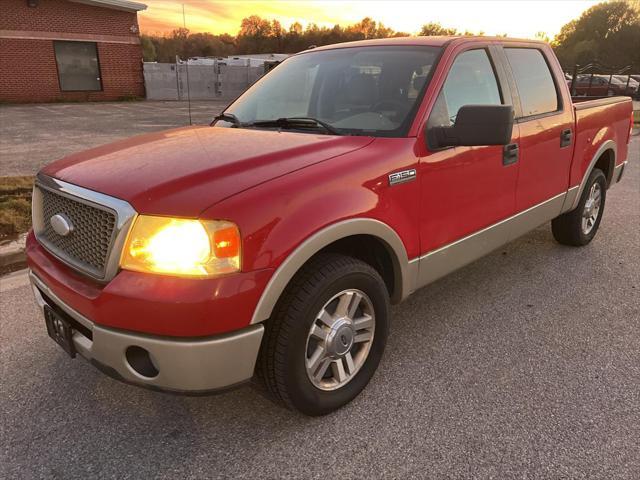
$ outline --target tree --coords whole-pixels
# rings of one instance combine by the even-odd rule
[[[143,55],[143,61],[148,62],[153,62],[157,60],[157,55],[155,46],[151,37],[143,34],[141,37],[141,43]]]
[[[272,20],[271,29],[271,36],[275,42],[272,42],[273,46],[270,52],[278,52],[282,51],[284,38],[287,33],[278,20]]]
[[[393,37],[395,34],[394,30],[390,28],[385,26],[382,22],[378,22],[378,27],[376,31],[376,38],[386,38]]]
[[[366,17],[357,23],[348,27],[344,30],[348,33],[355,35],[357,39],[369,39],[378,37],[378,27],[376,22],[369,17]]]
[[[640,68],[640,9],[637,2],[612,1],[595,5],[583,13],[579,18],[564,25],[558,35],[554,38],[553,45],[557,55],[563,65],[569,67],[577,63],[584,64],[596,61],[613,66],[625,66],[631,63]]]
[[[289,33],[293,35],[300,35],[303,33],[303,29],[302,25],[298,22],[295,22],[291,24],[289,29]]]
[[[237,42],[239,53],[265,53],[269,51],[272,43],[267,41],[273,35],[273,28],[271,22],[257,15],[252,15],[242,20],[240,30],[237,36]]]
[[[450,36],[458,34],[457,29],[453,28],[449,28],[443,27],[440,23],[436,22],[432,22],[423,25],[419,34],[421,36]]]
[[[537,33],[536,31],[535,38],[538,40],[545,41],[543,42],[550,43],[550,41],[551,41],[548,35],[543,31],[538,31]]]
[[[181,58],[226,56],[236,54],[269,53],[295,53],[305,50],[313,45],[317,46],[375,38],[406,37],[411,35],[405,32],[396,32],[382,23],[367,17],[351,25],[327,27],[311,23],[305,28],[298,22],[294,22],[287,30],[276,20],[263,18],[257,15],[252,15],[242,20],[239,31],[235,37],[228,34],[215,35],[208,33],[190,33],[188,29],[179,28],[164,36],[142,36],[143,47],[146,61],[154,60],[165,63],[174,63],[177,55]],[[455,29],[445,28],[435,22],[423,26],[422,35],[452,35],[458,33]]]

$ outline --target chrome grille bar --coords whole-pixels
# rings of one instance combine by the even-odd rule
[[[135,211],[127,202],[50,177],[38,173],[34,187],[32,208],[34,232],[41,245],[64,263],[97,280],[108,281],[118,272],[120,254],[130,226],[136,215]],[[62,216],[72,224],[72,231],[61,234],[56,230],[51,220],[55,216]]]

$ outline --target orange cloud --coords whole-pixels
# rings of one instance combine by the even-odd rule
[[[599,0],[557,0],[552,3],[553,16],[549,14],[549,8],[540,8],[545,2],[530,0],[511,2],[495,0],[468,0],[446,1],[442,0],[416,1],[397,0],[393,1],[340,1],[320,0],[298,1],[221,1],[187,0],[181,2],[166,0],[149,0],[147,10],[139,13],[139,22],[143,33],[166,33],[183,25],[182,6],[184,2],[187,28],[193,32],[229,33],[234,35],[238,32],[242,18],[254,14],[270,19],[278,19],[286,29],[292,22],[299,22],[304,26],[313,23],[323,26],[331,26],[337,23],[344,25],[356,22],[368,16],[398,31],[417,33],[423,24],[434,21],[448,27],[454,27],[461,31],[484,32],[489,35],[506,33],[518,37],[533,37],[536,32],[544,32],[553,37],[565,23],[576,17]]]
[[[329,10],[324,2],[236,1],[201,1],[184,1],[186,26],[191,31],[196,32],[227,33],[236,34],[239,29],[242,18],[255,14],[271,19],[277,19],[284,25],[288,27],[291,23],[298,21],[304,25],[315,21],[320,24],[328,24],[339,23],[341,18],[336,16],[333,23],[327,21]],[[147,10],[139,14],[139,22],[142,31],[147,33],[154,32],[164,33],[183,26],[182,3],[173,1],[160,0],[151,2]]]

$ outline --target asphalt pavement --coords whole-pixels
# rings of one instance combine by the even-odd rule
[[[231,100],[214,100],[210,101],[192,101],[190,109],[187,102],[178,101],[89,102],[50,104],[0,105],[0,176],[33,175],[44,165],[73,153],[140,134],[190,125],[190,121],[195,125],[209,124],[215,115],[221,112]]]
[[[0,280],[0,445],[0,478],[587,478],[640,479],[640,140],[636,136],[624,180],[608,192],[604,218],[594,242],[581,249],[555,244],[547,224],[479,261],[423,289],[392,310],[392,326],[385,356],[370,385],[351,405],[323,418],[307,418],[277,406],[249,386],[222,395],[207,397],[181,397],[144,390],[109,379],[82,360],[70,360],[48,336],[22,271]]]

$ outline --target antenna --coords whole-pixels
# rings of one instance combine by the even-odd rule
[[[190,92],[189,69],[189,58],[187,55],[186,62],[186,68],[187,86],[188,108],[189,121],[189,125],[192,125],[191,103],[190,100]],[[183,27],[186,31],[186,25],[185,6],[183,2],[182,6],[183,20]]]

